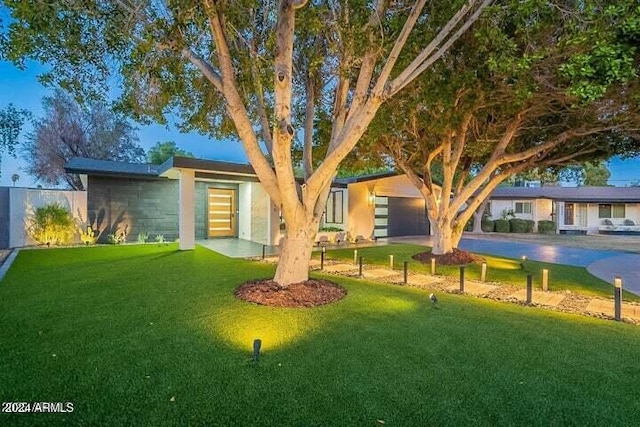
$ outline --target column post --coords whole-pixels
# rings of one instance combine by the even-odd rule
[[[191,250],[195,248],[195,171],[190,169],[180,169],[179,178],[179,250]]]

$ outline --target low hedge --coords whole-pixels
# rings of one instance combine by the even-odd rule
[[[464,230],[465,232],[469,232],[473,231],[474,222],[474,218],[472,216],[466,224],[465,223]]]
[[[509,220],[509,232],[514,233],[526,233],[527,227],[526,221],[523,219],[517,218],[513,218]]]
[[[481,222],[481,227],[483,232],[493,232],[494,230],[494,222],[495,221],[486,219]]]
[[[503,233],[507,233],[510,231],[509,222],[509,221],[502,219],[498,219],[494,221],[494,228],[495,232]]]
[[[526,233],[533,233],[535,226],[535,221],[531,220],[525,220],[526,224]]]
[[[556,224],[554,221],[544,220],[540,220],[542,221],[538,221],[538,233],[543,234],[555,234],[556,228]]]

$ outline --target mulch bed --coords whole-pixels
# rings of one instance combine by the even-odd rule
[[[316,279],[310,279],[304,282],[290,285],[285,288],[281,286],[272,280],[263,279],[249,281],[238,287],[234,293],[236,297],[247,301],[262,305],[280,307],[310,307],[328,304],[338,301],[345,297],[347,293],[346,289],[328,280]]]
[[[431,264],[431,258],[436,258],[436,265],[462,265],[474,263],[481,263],[485,261],[484,258],[469,252],[457,249],[453,249],[453,252],[448,254],[436,255],[429,251],[413,255],[412,258],[426,264]]]

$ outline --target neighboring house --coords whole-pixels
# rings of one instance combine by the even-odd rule
[[[234,237],[268,245],[278,245],[282,236],[279,206],[274,206],[250,165],[181,157],[174,157],[161,165],[138,164],[77,158],[72,159],[65,167],[68,172],[80,174],[86,189],[88,223],[99,233],[98,242],[105,242],[109,233],[126,232],[129,241],[135,241],[138,233],[148,233],[151,240],[160,233],[167,240],[179,239],[181,249],[193,248],[196,240],[220,237]],[[367,176],[336,180],[332,185],[322,226],[341,229],[351,237],[375,238],[429,233],[430,229],[421,195],[404,175],[386,173]]]
[[[36,209],[51,204],[56,203],[67,209],[80,227],[87,220],[87,194],[82,191],[74,191],[51,189],[36,189],[16,187],[0,187],[0,249],[26,246],[38,244],[29,237],[28,229],[31,225],[31,219]]]
[[[546,220],[556,221],[558,234],[613,233],[617,234],[632,233],[640,233],[640,187],[541,187],[537,188],[517,187],[498,187],[491,195],[489,209],[493,220],[502,217],[503,212],[512,210],[516,217],[535,221]]]

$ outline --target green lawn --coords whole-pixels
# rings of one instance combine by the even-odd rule
[[[0,425],[227,425],[376,426],[381,419],[387,426],[434,425],[640,425],[640,402],[637,398],[640,351],[640,329],[632,325],[461,296],[441,294],[439,307],[431,309],[426,292],[412,288],[336,278],[350,292],[345,299],[332,305],[310,309],[280,309],[258,306],[234,299],[232,292],[243,280],[272,275],[274,266],[226,258],[199,247],[195,251],[178,252],[175,244],[22,251],[0,287],[0,401],[28,401],[73,402],[76,410],[70,414],[0,414]],[[258,365],[250,362],[252,339],[262,337],[264,352]]]
[[[487,261],[487,280],[513,284],[525,287],[528,274],[532,274],[534,288],[541,288],[542,269],[549,269],[549,290],[567,290],[590,296],[613,297],[613,286],[606,282],[590,274],[585,268],[526,260],[504,258],[483,254],[479,254]],[[363,256],[363,264],[389,267],[389,255],[393,253],[395,269],[402,269],[404,260],[409,262],[408,268],[412,272],[430,274],[430,264],[423,264],[411,258],[414,254],[426,251],[429,247],[409,244],[394,244],[392,245],[380,246],[358,249],[358,256]],[[327,259],[340,260],[353,263],[354,249],[327,250]],[[459,277],[459,266],[437,266],[436,274]],[[470,265],[465,268],[465,277],[472,279],[479,279],[481,270],[481,265]],[[624,300],[629,301],[640,301],[640,296],[624,291]],[[319,258],[319,253],[314,253],[314,258]]]

